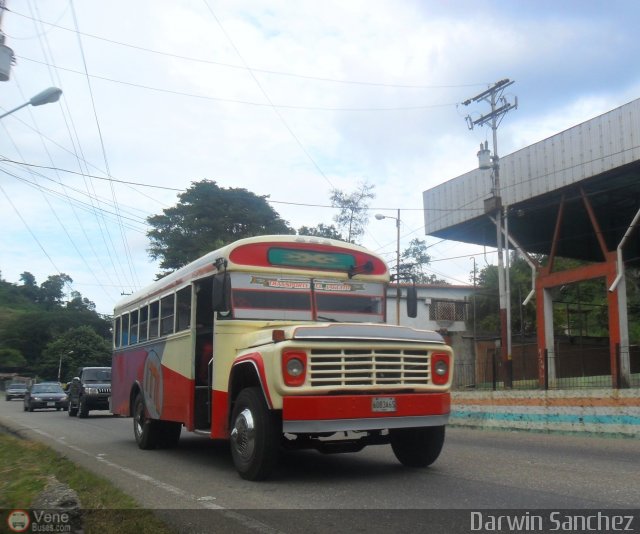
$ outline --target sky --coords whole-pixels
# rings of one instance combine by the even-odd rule
[[[509,101],[518,100],[518,108],[505,115],[498,130],[498,152],[501,157],[640,97],[639,41],[637,37],[640,3],[635,0],[520,0],[516,1],[374,0],[325,1],[185,0],[84,0],[6,0],[0,27],[16,58],[8,81],[0,82],[0,114],[16,108],[49,86],[62,88],[60,102],[22,108],[0,120],[0,272],[3,279],[17,284],[23,271],[31,272],[40,284],[50,275],[65,273],[74,280],[67,291],[77,291],[95,303],[99,312],[109,314],[122,295],[150,284],[161,269],[149,256],[146,219],[177,203],[177,195],[195,181],[206,179],[266,196],[274,209],[294,228],[333,223],[332,189],[351,193],[363,182],[375,186],[368,225],[360,243],[384,256],[393,266],[396,252],[396,225],[393,219],[375,220],[376,213],[395,217],[400,208],[401,251],[415,238],[425,240],[432,260],[428,271],[453,284],[469,284],[474,261],[479,269],[495,261],[495,251],[424,235],[422,192],[476,168],[479,143],[492,137],[488,127],[467,128],[466,115],[477,118],[488,111],[487,104],[460,105],[505,77],[516,82],[504,92]]]

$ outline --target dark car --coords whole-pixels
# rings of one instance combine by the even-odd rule
[[[9,401],[15,398],[24,398],[27,388],[26,384],[22,383],[11,383],[7,388],[5,394],[6,401]]]
[[[67,395],[58,383],[39,383],[33,385],[26,393],[24,397],[24,411],[28,411],[32,412],[36,409],[54,408],[57,410],[67,410],[69,404]]]
[[[78,375],[72,380],[67,389],[69,397],[69,416],[77,415],[82,418],[87,417],[90,410],[110,410],[111,382],[111,367],[85,367],[80,369]]]

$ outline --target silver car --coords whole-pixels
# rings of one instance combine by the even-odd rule
[[[5,394],[5,398],[7,402],[15,398],[24,398],[27,388],[26,384],[22,383],[11,383],[7,388]]]

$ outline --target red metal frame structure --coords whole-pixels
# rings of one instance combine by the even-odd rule
[[[554,348],[553,317],[551,297],[549,292],[551,288],[598,278],[605,278],[607,287],[611,288],[618,275],[618,261],[616,251],[609,251],[596,216],[587,195],[581,187],[580,194],[587,214],[599,245],[604,261],[572,269],[559,272],[553,271],[564,216],[565,196],[561,199],[556,218],[556,223],[547,265],[538,269],[536,283],[538,359],[538,374],[539,384],[544,387],[555,381],[555,368],[548,362],[553,362]],[[621,373],[619,358],[619,351],[626,328],[626,289],[623,282],[607,293],[609,325],[609,338],[610,364],[613,388],[628,387],[628,373]],[[628,350],[626,356],[625,367],[628,371]],[[625,305],[621,306],[620,298],[624,299]],[[625,316],[621,318],[621,309]]]

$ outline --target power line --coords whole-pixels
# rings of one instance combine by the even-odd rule
[[[52,265],[55,270],[60,276],[64,273],[60,270],[57,266],[42,244],[38,239],[20,212],[17,208],[12,201],[10,197],[2,187],[0,184],[0,190],[4,195],[11,206],[24,225],[27,230],[39,247],[45,256],[49,261]],[[74,291],[73,287],[66,280],[65,283],[71,291]]]
[[[84,154],[80,140],[67,99],[63,99],[62,105],[60,109],[73,150],[73,154],[80,170],[85,172],[89,169],[85,164],[83,169]],[[98,225],[99,233],[111,266],[111,271],[122,284],[120,277],[114,261],[115,250],[110,247],[106,236],[110,236],[109,229],[102,212],[93,210],[93,214]],[[43,54],[45,58],[49,57],[52,63],[56,64],[53,52],[48,40],[47,33],[41,25],[43,31],[39,32],[37,23],[34,19],[34,27],[39,34],[39,42],[43,50]],[[83,180],[87,195],[92,206],[94,205],[94,196],[99,203],[93,182],[83,175]],[[76,218],[94,257],[98,257],[93,245],[93,240],[86,235],[85,225],[80,223],[72,203],[71,208]],[[57,70],[49,68],[49,73],[52,81],[62,87],[62,81]],[[111,281],[111,275],[104,262],[99,262],[105,274],[107,280]],[[40,18],[37,3],[33,7]],[[38,130],[39,135],[42,140],[45,136]],[[33,9],[31,3],[29,3],[29,10]],[[65,12],[70,8],[70,4],[68,4]],[[50,157],[51,165],[54,161]],[[92,197],[90,189],[94,192]],[[60,173],[56,172],[57,177]]]
[[[387,112],[410,111],[421,111],[456,106],[457,102],[408,106],[368,107],[344,107],[310,106],[287,104],[265,103],[246,100],[220,97],[192,93],[120,80],[94,74],[87,74],[89,78],[161,93],[213,101],[260,107],[266,107],[291,110],[314,111],[343,112]],[[68,68],[48,64],[47,62],[37,60],[16,54],[16,58],[51,67],[62,71],[85,76],[83,72]]]
[[[439,89],[465,88],[486,85],[486,83],[448,84],[435,85],[419,84],[403,84],[384,82],[377,82],[350,80],[299,74],[288,72],[251,67],[245,64],[239,65],[176,54],[122,42],[69,28],[29,16],[12,10],[8,10],[13,14],[24,18],[31,19],[55,28],[112,44],[167,57],[193,62],[218,66],[233,69],[251,71],[258,73],[340,84],[360,85],[387,88],[414,89],[424,90]]]

